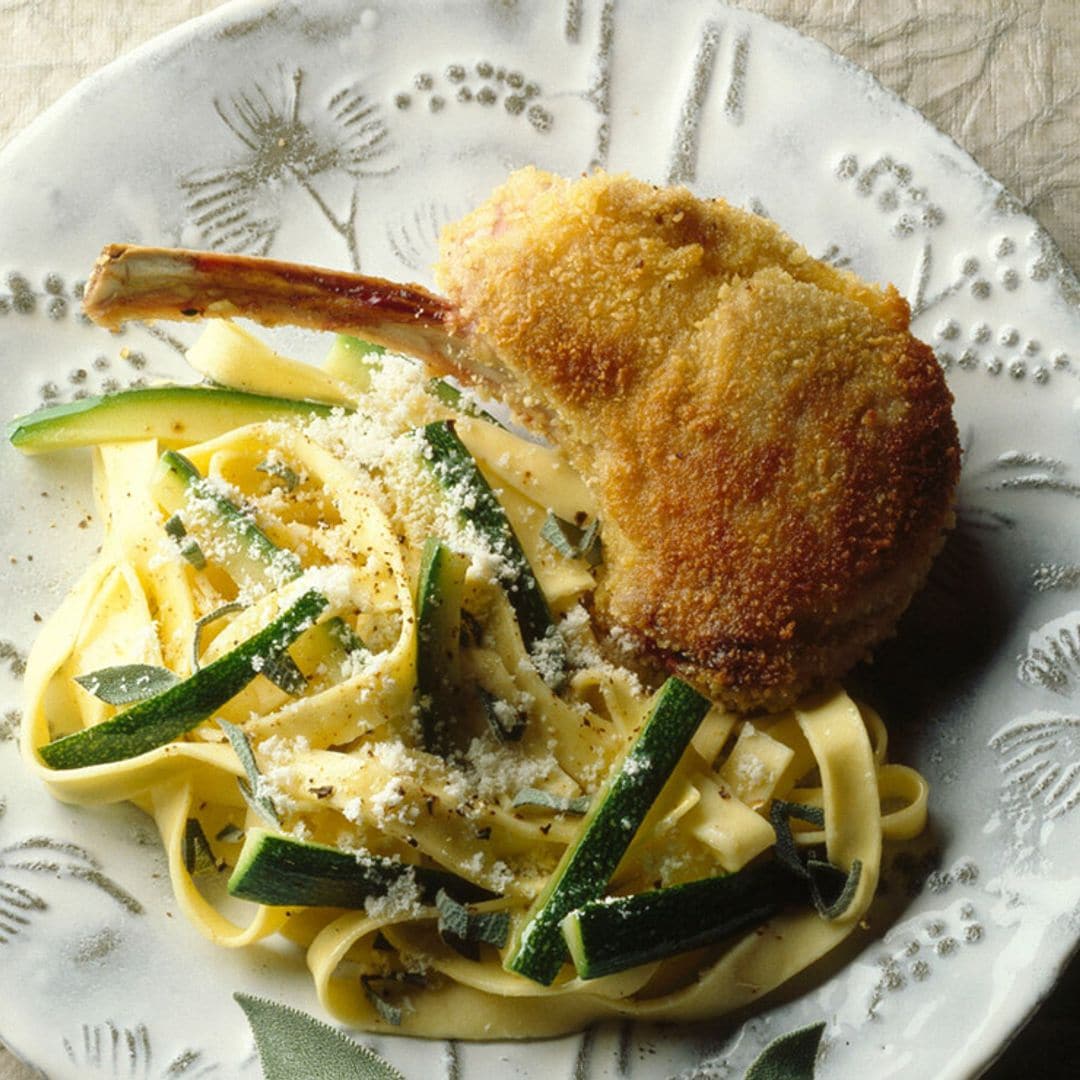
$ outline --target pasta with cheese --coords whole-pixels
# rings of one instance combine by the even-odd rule
[[[202,933],[226,948],[285,933],[303,952],[321,1002],[331,1013],[361,1027],[458,1038],[520,1038],[575,1030],[603,1017],[697,1020],[748,1004],[817,960],[857,926],[874,894],[883,838],[912,838],[926,823],[926,784],[914,770],[886,762],[886,730],[879,717],[837,688],[782,714],[743,719],[684,693],[700,714],[685,722],[669,775],[645,741],[665,702],[646,663],[595,634],[589,617],[598,531],[592,496],[555,451],[505,429],[444,384],[433,387],[414,363],[388,354],[335,361],[321,371],[283,359],[229,323],[208,326],[191,359],[202,373],[247,393],[287,392],[329,406],[308,417],[245,423],[195,443],[175,435],[102,441],[94,448],[94,488],[106,527],[100,553],[41,632],[28,661],[23,755],[60,800],[91,805],[129,799],[156,819],[179,905]],[[669,932],[653,913],[657,956],[616,958],[586,978],[554,938],[555,972],[533,977],[523,958],[544,915],[587,943],[584,915],[635,897],[659,911],[685,887],[725,880],[736,889],[761,872],[744,923],[728,932],[664,945]],[[638,814],[614,848],[602,811],[619,797]],[[604,851],[608,874],[566,890],[593,849]],[[651,774],[655,797],[635,796],[637,773]],[[213,884],[229,871],[231,899]],[[830,892],[816,909],[803,893]]]

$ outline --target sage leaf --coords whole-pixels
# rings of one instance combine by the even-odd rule
[[[200,667],[201,645],[202,633],[205,627],[223,617],[243,610],[245,605],[237,600],[220,606],[199,619],[195,622],[192,643],[192,660],[193,670],[198,671]]]
[[[458,902],[441,889],[435,896],[435,904],[439,912],[438,931],[445,942],[468,958],[477,959],[479,955],[478,944],[485,943],[500,948],[505,945],[509,935],[510,922],[508,913],[504,911],[477,912]]]
[[[819,914],[824,918],[830,920],[840,917],[850,906],[861,878],[862,860],[854,859],[846,876],[841,870],[824,860],[810,859],[806,863],[812,884],[811,897]],[[829,894],[836,897],[832,901],[828,899]]]
[[[294,1008],[259,997],[239,992],[232,995],[245,1013],[254,1036],[265,1080],[295,1080],[299,1077],[309,1080],[405,1080],[404,1075],[374,1052],[350,1039],[339,1030]]]
[[[180,681],[178,676],[166,669],[158,666],[139,663],[109,667],[75,677],[75,681],[90,693],[111,705],[122,705],[144,700],[168,689]]]
[[[282,482],[286,490],[290,492],[294,490],[300,482],[298,474],[282,462],[268,459],[261,462],[255,466],[256,470]]]
[[[512,808],[527,807],[538,807],[552,810],[556,812],[583,815],[588,811],[590,800],[588,796],[572,797],[561,796],[532,787],[526,787],[516,793],[512,803]]]
[[[856,858],[847,872],[823,860],[812,858],[803,859],[800,855],[791,828],[790,819],[794,817],[819,827],[824,828],[824,813],[822,808],[775,799],[770,807],[769,816],[776,835],[775,855],[784,867],[807,883],[813,906],[824,919],[835,919],[845,912],[853,899],[861,876],[862,862]]]
[[[180,545],[180,554],[187,561],[197,570],[202,570],[206,568],[207,564],[207,560],[204,553],[198,543],[193,539],[189,538]]]
[[[151,698],[134,704],[109,719],[55,739],[39,747],[38,752],[45,763],[55,769],[68,769],[125,760],[165,745],[209,719],[217,710],[249,684],[255,675],[252,665],[253,658],[285,647],[311,626],[327,606],[327,598],[311,589],[263,628],[209,665]]]
[[[166,522],[164,528],[167,534],[176,542],[181,556],[185,559],[197,570],[205,569],[207,562],[205,555],[195,539],[187,535],[187,531],[179,515],[174,513]]]
[[[384,1022],[394,1026],[400,1026],[404,1014],[402,1008],[394,1004],[380,990],[375,987],[375,977],[363,976],[361,981],[365,994],[379,1016]],[[381,983],[386,980],[377,980]]]
[[[168,518],[164,524],[164,529],[167,535],[179,543],[188,533],[179,514],[175,513]]]
[[[393,1026],[399,1026],[406,1012],[412,1012],[412,1006],[404,991],[408,986],[423,988],[426,984],[424,976],[418,973],[403,971],[382,975],[362,975],[360,981],[366,996],[382,1020]]]
[[[186,870],[192,877],[203,876],[214,873],[218,867],[211,846],[199,821],[193,817],[186,820],[183,842],[183,857]]]
[[[261,774],[256,761],[249,741],[244,731],[238,726],[218,716],[217,722],[229,740],[247,776],[247,782],[237,780],[244,799],[254,812],[270,825],[281,826],[281,820],[272,799],[263,791],[260,785]]]
[[[813,1080],[818,1049],[826,1024],[819,1022],[785,1034],[770,1043],[750,1067],[745,1075],[745,1080]]]
[[[540,536],[567,558],[582,558],[591,566],[598,566],[602,559],[599,519],[595,520],[583,529],[572,522],[566,521],[549,510],[540,531]]]

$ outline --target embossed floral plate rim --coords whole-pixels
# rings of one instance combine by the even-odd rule
[[[693,186],[774,215],[815,253],[874,277],[893,277],[912,299],[919,329],[937,348],[955,389],[967,450],[959,536],[982,544],[948,551],[944,565],[966,588],[958,619],[969,639],[994,625],[987,671],[957,682],[949,669],[921,681],[902,665],[933,660],[928,650],[886,656],[878,680],[902,679],[886,713],[904,751],[938,783],[938,857],[922,848],[892,867],[889,918],[845,955],[847,965],[737,1024],[670,1035],[607,1029],[583,1039],[488,1048],[381,1042],[401,1067],[473,1075],[514,1065],[531,1075],[661,1075],[710,1061],[721,1075],[744,1066],[771,1036],[821,1017],[829,1021],[822,1072],[838,1076],[871,1066],[882,1074],[968,1075],[985,1066],[1048,989],[1076,939],[1075,780],[1065,705],[1075,694],[1073,586],[1080,580],[1080,545],[1069,515],[1077,488],[1071,412],[1077,348],[1076,283],[1045,234],[958,148],[860,70],[792,31],[720,4],[675,3],[664,26],[646,23],[647,4],[573,0],[559,5],[442,3],[409,8],[406,40],[401,5],[348,6],[327,1],[302,5],[230,4],[163,36],[91,78],[8,146],[0,159],[0,246],[6,266],[0,339],[9,373],[0,394],[6,412],[171,370],[185,331],[131,332],[115,344],[78,322],[76,282],[103,241],[125,239],[246,246],[399,276],[422,277],[437,223],[479,197],[512,165],[531,160],[570,174],[595,162]],[[151,832],[134,811],[60,808],[17,772],[12,740],[0,741],[11,774],[0,824],[0,903],[23,920],[0,946],[15,973],[0,990],[11,1043],[59,1076],[141,1067],[147,1075],[199,1071],[227,1061],[238,1076],[255,1070],[241,1016],[214,987],[192,1004],[190,1027],[180,1029],[138,969],[139,955],[157,955],[189,990],[199,987],[188,968],[205,964],[217,981],[316,1010],[310,988],[282,956],[222,957],[180,925],[163,935],[171,907]],[[43,608],[93,550],[82,461],[26,462],[3,450],[17,512],[0,525],[7,557],[0,639],[11,644],[3,706],[17,695],[15,672]],[[998,570],[1000,610],[972,610],[980,558]],[[972,785],[985,792],[990,816],[957,805],[956,791]],[[920,634],[940,634],[939,594],[914,622]],[[71,543],[50,544],[50,524],[72,527]],[[259,139],[309,138],[301,153]],[[45,1001],[53,1005],[54,1028],[41,1025]],[[646,48],[670,62],[642,66]],[[1014,436],[1016,412],[1034,418]]]

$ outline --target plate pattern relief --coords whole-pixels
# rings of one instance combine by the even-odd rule
[[[704,0],[672,3],[665,21],[643,0],[356,5],[322,0],[305,5],[230,5],[193,29],[129,60],[47,119],[5,159],[11,176],[24,159],[50,163],[88,100],[130,123],[126,141],[112,143],[135,179],[118,196],[98,177],[79,189],[81,142],[44,203],[0,178],[0,194],[37,224],[45,240],[29,243],[0,223],[0,347],[5,364],[20,349],[30,358],[2,397],[8,413],[170,376],[192,329],[134,325],[115,341],[87,324],[79,309],[85,250],[125,238],[306,260],[398,278],[427,280],[441,226],[474,205],[509,169],[531,162],[569,175],[598,166],[692,187],[776,219],[818,257],[871,278],[894,280],[910,301],[916,330],[933,345],[955,392],[966,456],[955,532],[899,637],[868,675],[900,744],[895,755],[926,772],[934,789],[930,835],[888,856],[881,898],[864,933],[795,996],[728,1024],[661,1032],[619,1024],[553,1043],[492,1047],[364,1039],[409,1074],[463,1080],[487,1074],[575,1077],[737,1076],[774,1035],[825,1018],[824,1075],[900,1075],[966,1076],[981,1067],[1036,1002],[1077,936],[1073,913],[1080,904],[1080,603],[1080,530],[1075,523],[1080,474],[1075,416],[1079,286],[1046,234],[958,149],[852,66],[769,21]],[[83,950],[57,1024],[33,1029],[34,1007],[19,1013],[27,1052],[57,1075],[168,1077],[257,1074],[242,1018],[227,995],[250,987],[313,1011],[310,988],[271,959],[208,958],[218,984],[201,1007],[199,1027],[179,1032],[161,994],[134,980],[105,1018],[90,1017],[77,989],[147,942],[172,938],[180,986],[196,987],[200,976],[162,886],[136,898],[130,886],[151,862],[145,846],[113,828],[108,845],[73,811],[48,810],[49,829],[29,827],[49,798],[26,778],[13,780],[0,812],[0,953],[9,965],[0,992],[60,944],[54,924],[63,919]],[[15,774],[18,685],[33,628],[0,622],[0,759]],[[71,888],[53,912],[56,879],[97,894],[118,918],[88,927]],[[56,563],[48,581],[22,586],[44,612],[79,568]],[[172,132],[154,126],[153,106],[185,100]],[[978,1024],[939,1004],[962,986]],[[139,83],[151,108],[120,104],[123,81]],[[24,503],[39,481],[22,471]],[[996,987],[1027,979],[1010,999]]]

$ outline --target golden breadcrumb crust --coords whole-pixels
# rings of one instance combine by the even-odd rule
[[[594,490],[601,506],[605,559],[597,606],[605,619],[626,629],[712,696],[740,710],[783,705],[814,685],[839,677],[886,635],[925,577],[948,522],[960,463],[949,392],[931,350],[908,333],[909,307],[892,286],[881,289],[813,259],[771,222],[718,201],[700,201],[684,188],[659,189],[629,178],[598,173],[572,183],[528,168],[514,174],[481,208],[444,232],[438,279],[459,311],[459,330],[471,332],[500,395],[559,442]]]

